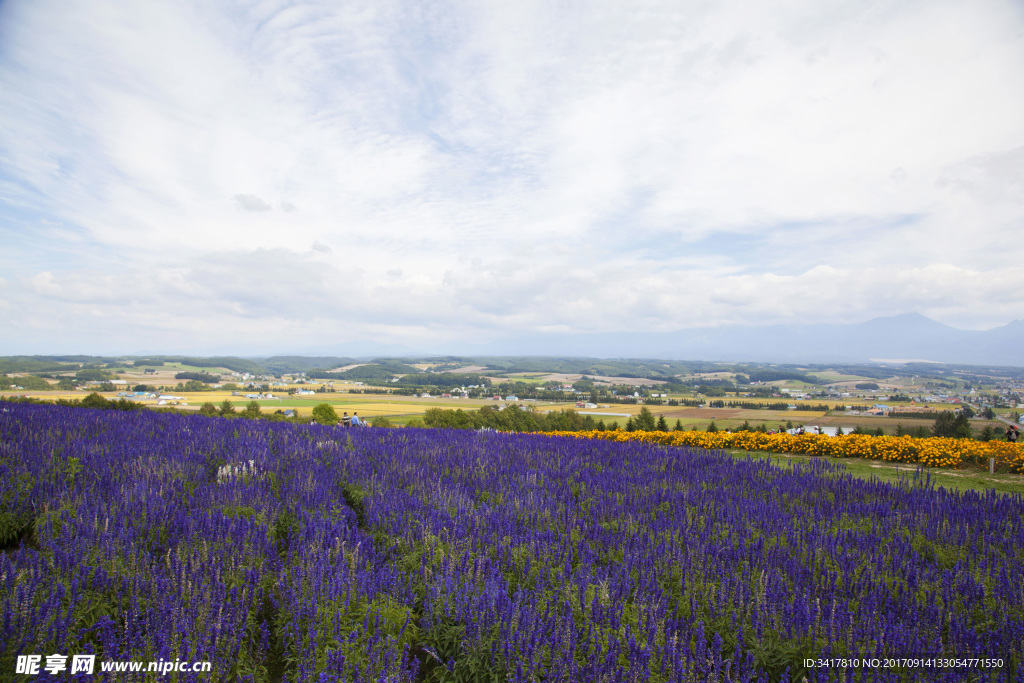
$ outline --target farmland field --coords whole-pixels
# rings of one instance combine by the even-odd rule
[[[170,674],[153,680],[328,681],[490,681],[1021,680],[1024,675],[1024,500],[1020,496],[949,492],[912,480],[893,485],[855,479],[836,467],[816,461],[781,467],[716,451],[535,435],[443,430],[349,429],[184,415],[3,404],[0,422],[0,678],[12,675],[19,655],[96,654],[97,660],[210,661],[213,674]],[[835,659],[876,659],[877,665],[842,668]]]

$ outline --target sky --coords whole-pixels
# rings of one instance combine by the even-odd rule
[[[914,312],[962,329],[990,329],[1024,317],[1024,4],[1013,0],[535,1],[423,1],[0,0],[0,354],[273,353],[383,349],[460,353],[524,335],[670,332],[691,328],[857,322]]]

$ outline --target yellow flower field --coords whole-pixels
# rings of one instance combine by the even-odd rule
[[[612,431],[557,432],[558,435],[612,440],[622,442],[636,441],[675,446],[685,446],[712,449],[728,448],[771,452],[858,458],[919,464],[930,467],[960,468],[970,464],[985,465],[990,457],[994,457],[1001,470],[1004,466],[1012,472],[1024,472],[1024,444],[1012,444],[1002,441],[981,442],[970,439],[930,438],[917,439],[907,436],[882,436],[856,435],[830,436],[814,434],[797,435],[754,432],[653,432],[616,430]]]

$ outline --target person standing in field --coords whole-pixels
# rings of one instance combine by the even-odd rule
[[[1016,425],[1012,425],[1006,429],[1006,437],[1008,442],[1012,443],[1016,443],[1019,437],[1019,433],[1018,429]]]
[[[343,427],[348,428],[351,423],[351,419],[346,410],[343,414],[341,421]]]
[[[354,412],[351,418],[350,424],[354,427],[362,426],[363,423],[356,413]]]

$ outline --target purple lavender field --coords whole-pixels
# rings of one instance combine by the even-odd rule
[[[859,481],[818,464],[787,470],[714,452],[532,435],[437,430],[333,428],[194,416],[2,404],[0,422],[0,680],[35,680],[14,673],[19,654],[95,654],[99,660],[191,660],[212,662],[212,674],[171,673],[154,681],[785,681],[1024,680],[1024,499]],[[823,666],[806,660],[861,659],[857,666]],[[73,678],[66,672],[38,679],[105,680],[102,674]]]

